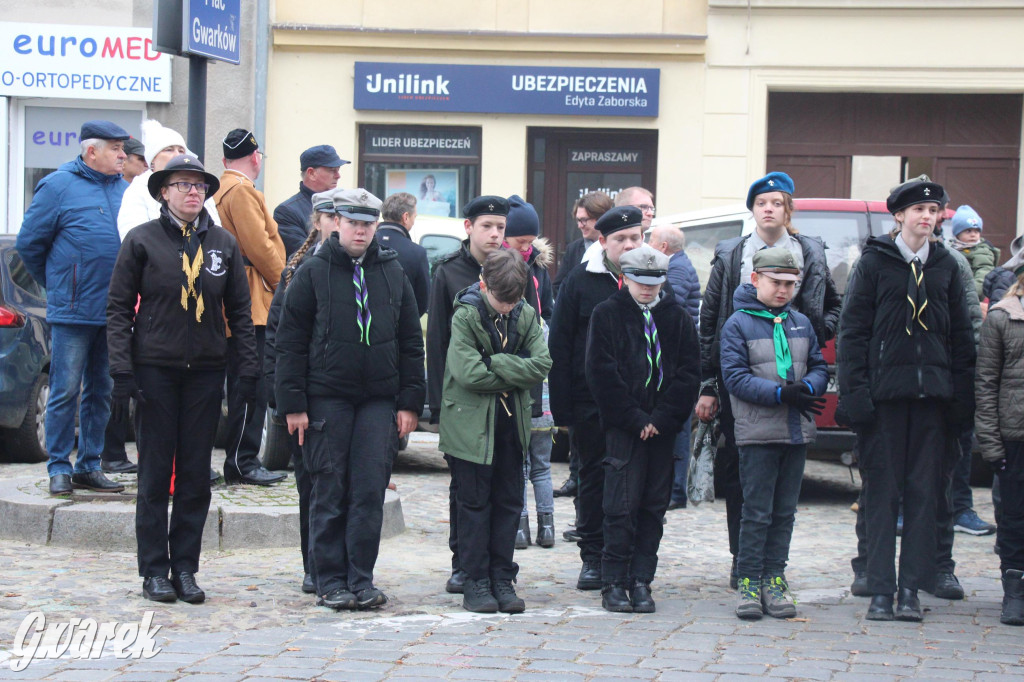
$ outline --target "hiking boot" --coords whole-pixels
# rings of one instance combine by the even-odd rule
[[[524,600],[518,597],[515,591],[512,581],[507,579],[493,581],[492,586],[492,595],[497,600],[498,610],[504,613],[522,613],[526,608]]]
[[[602,607],[609,612],[626,613],[632,612],[633,608],[625,587],[621,585],[616,584],[602,587]]]
[[[466,579],[464,584],[463,593],[463,608],[471,612],[484,613],[497,613],[499,605],[492,593],[491,582],[488,578],[478,580]]]
[[[516,536],[514,548],[517,550],[526,549],[531,543],[529,516],[521,516]]]
[[[1003,573],[1002,582],[1004,593],[1000,618],[1002,624],[1019,626],[1024,624],[1024,573],[1020,570],[1008,569]]]
[[[602,572],[600,560],[584,560],[578,579],[576,589],[583,590],[595,590],[602,589]]]
[[[356,609],[356,596],[346,588],[337,588],[322,596],[318,599],[317,605],[325,606],[336,610],[347,609]]]
[[[656,609],[655,603],[652,597],[649,583],[641,580],[636,580],[629,592],[629,596],[632,607],[632,611],[636,613],[654,613]]]
[[[981,519],[973,509],[969,509],[962,513],[955,519],[954,526],[955,531],[978,536],[988,535],[996,532],[996,526]]]
[[[537,513],[537,531],[536,544],[541,547],[548,548],[553,547],[555,542],[555,534],[553,517],[553,513]]]
[[[855,577],[850,589],[851,595],[858,597],[868,597],[873,596],[868,587],[867,575],[865,571],[855,571]]]
[[[745,620],[758,620],[762,618],[763,614],[763,610],[761,596],[761,579],[744,577],[738,580],[738,586],[740,601],[736,608],[735,612],[738,617]]]
[[[955,575],[951,572],[943,572],[937,574],[935,578],[934,588],[931,592],[937,598],[952,600],[962,600],[964,597],[964,590]]]
[[[374,587],[370,587],[360,591],[355,595],[358,608],[363,610],[382,606],[387,603],[388,599],[386,595],[380,590]]]
[[[764,613],[775,618],[790,618],[795,617],[797,612],[794,600],[783,576],[778,575],[762,578],[761,596]]]

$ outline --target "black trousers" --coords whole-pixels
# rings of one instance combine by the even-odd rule
[[[259,455],[267,409],[267,393],[261,373],[257,383],[257,403],[253,414],[247,414],[245,401],[238,395],[239,363],[242,355],[238,349],[234,336],[228,338],[227,391],[228,416],[227,421],[227,440],[224,470],[226,474],[247,474],[260,466]],[[255,326],[259,367],[263,366],[266,326]]]
[[[998,475],[1001,499],[1001,510],[998,518],[997,535],[997,542],[999,549],[1001,570],[1024,570],[1024,441],[1004,441],[1007,463],[1006,470]]]
[[[604,545],[604,510],[605,468],[603,464],[606,453],[605,434],[598,419],[575,422],[572,431],[572,440],[579,457],[579,483],[577,495],[577,530],[580,535],[578,543],[581,559],[585,562],[601,562]]]
[[[318,594],[325,595],[336,589],[346,588],[354,593],[373,587],[373,571],[379,549],[385,495],[396,453],[396,417],[394,401],[375,399],[355,405],[343,399],[309,396],[307,413],[310,425],[305,437],[303,461],[312,481],[309,512],[309,547],[310,571],[316,582]]]
[[[169,571],[198,571],[203,529],[209,510],[211,498],[209,473],[211,454],[220,413],[224,376],[224,370],[199,371],[136,365],[135,378],[146,402],[136,406],[135,418],[138,452],[138,492],[136,506],[136,529],[139,575],[143,577],[166,576]],[[173,466],[175,490],[169,525],[167,507]]]
[[[718,416],[720,420],[720,429],[724,442],[718,449],[714,464],[716,496],[725,500],[730,554],[735,558],[738,554],[741,519],[744,496],[740,478],[739,453],[735,438],[735,421],[731,406],[730,398],[724,387],[724,379],[719,373],[718,382],[720,396]]]
[[[605,585],[631,585],[634,580],[650,583],[656,574],[658,551],[663,533],[662,519],[670,501],[673,479],[675,434],[662,434],[642,441],[637,434],[631,434],[618,429],[609,429],[606,434],[606,457],[604,461],[603,532],[602,580]]]
[[[459,556],[458,539],[458,511],[457,496],[458,490],[457,481],[454,474],[453,463],[453,458],[445,453],[444,458],[448,465],[450,477],[449,486],[449,534],[448,543],[452,556],[451,562],[453,575],[456,571],[462,570]]]
[[[302,453],[302,448],[298,443],[298,432],[289,436],[289,443],[291,450],[297,491],[299,496],[300,544],[304,573],[310,573],[310,563],[308,558],[309,536],[309,504],[312,486],[311,476],[306,468]]]
[[[101,455],[101,461],[109,463],[127,461],[127,456],[125,448],[125,444],[127,437],[127,423],[118,421],[113,419],[109,419],[104,434],[104,445]]]
[[[458,529],[458,555],[462,568],[470,579],[515,580],[519,568],[513,559],[515,539],[521,513],[524,488],[523,463],[523,449],[518,436],[515,418],[507,416],[499,406],[495,425],[493,458],[490,465],[474,463],[454,457],[448,458],[453,478],[456,482],[456,494]]]
[[[874,594],[893,594],[897,588],[919,589],[928,586],[934,577],[937,535],[938,499],[944,491],[948,435],[943,418],[942,403],[930,400],[878,401],[875,421],[860,432],[860,464],[865,508],[865,535],[867,542],[867,567],[868,588]],[[898,581],[894,565],[896,553],[896,524],[901,497],[903,501],[904,521],[900,551]]]

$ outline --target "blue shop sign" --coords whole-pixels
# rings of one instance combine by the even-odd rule
[[[235,64],[240,63],[240,0],[186,0],[183,32],[182,51],[186,54],[198,55]]]
[[[472,65],[356,62],[354,108],[365,110],[533,114],[656,117],[658,113],[660,69]]]

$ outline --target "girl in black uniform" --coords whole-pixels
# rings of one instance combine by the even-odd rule
[[[148,182],[149,193],[162,204],[159,218],[132,229],[122,243],[110,283],[107,312],[110,371],[114,381],[111,399],[111,419],[126,422],[130,397],[136,398],[136,438],[139,455],[136,523],[139,575],[144,578],[143,595],[149,600],[200,603],[206,598],[196,581],[203,530],[210,504],[210,458],[221,407],[227,348],[225,321],[241,349],[242,388],[250,404],[255,402],[258,367],[248,285],[242,259],[234,237],[213,222],[202,203],[218,189],[218,180],[193,156],[185,154],[173,158],[162,170],[152,174]],[[174,501],[168,530],[168,501],[172,470],[175,477]]]

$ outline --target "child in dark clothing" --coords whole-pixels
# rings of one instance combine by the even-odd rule
[[[673,296],[662,291],[668,267],[668,257],[645,244],[620,256],[624,287],[594,308],[587,344],[586,375],[595,399],[606,438],[602,567],[602,607],[609,611],[650,613],[656,611],[649,587],[655,576],[663,528],[662,519],[670,501],[673,477],[675,437],[696,402],[699,385],[699,345],[693,320]]]
[[[809,319],[789,306],[801,273],[790,250],[780,247],[760,250],[753,255],[752,284],[743,284],[734,294],[734,311],[723,328],[721,338],[721,366],[734,411],[736,440],[739,450],[740,478],[744,496],[739,537],[738,568],[740,601],[735,613],[741,619],[760,619],[764,613],[777,618],[795,617],[796,608],[784,576],[808,444],[815,439],[814,414],[820,414],[829,375]]]
[[[455,486],[459,562],[467,575],[463,590],[463,607],[469,611],[519,613],[526,608],[513,587],[519,568],[512,558],[522,505],[524,485],[523,464],[530,441],[531,388],[545,378],[552,364],[535,310],[522,300],[530,270],[520,256],[506,250],[492,252],[484,262],[481,281],[457,295],[443,382],[439,449],[448,455]]]

